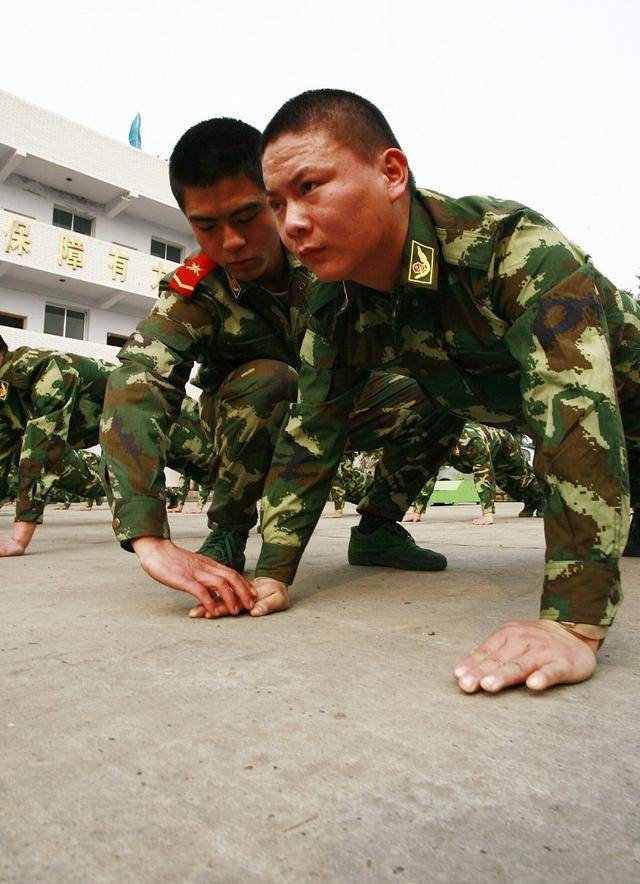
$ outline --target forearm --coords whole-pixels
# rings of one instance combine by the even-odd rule
[[[541,618],[579,623],[610,625],[622,598],[618,562],[628,530],[629,493],[626,451],[603,317],[586,272],[574,275],[529,308],[507,333],[510,348],[523,367],[523,403],[526,418],[538,442],[534,464],[535,474],[546,484],[548,500],[545,510],[546,559]],[[577,327],[565,322],[556,333],[558,304],[571,304],[571,317]]]
[[[152,375],[133,365],[123,365],[112,374],[107,389],[101,426],[100,441],[102,449],[100,473],[114,517],[112,526],[120,543],[127,543],[134,538],[144,536],[169,537],[169,528],[166,514],[164,469],[168,455],[170,426],[178,415],[180,406],[180,392],[168,388]]]

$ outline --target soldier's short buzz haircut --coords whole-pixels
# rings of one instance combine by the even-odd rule
[[[212,185],[222,178],[246,176],[260,188],[264,189],[260,160],[260,132],[254,127],[237,119],[222,117],[203,121],[193,126],[184,133],[175,146],[169,161],[169,176],[171,189],[180,207],[184,209],[184,187],[204,187]]]
[[[286,101],[267,124],[261,139],[261,154],[267,146],[281,136],[288,133],[299,133],[312,129],[325,129],[340,143],[347,146],[366,161],[372,161],[381,150],[401,147],[390,125],[379,108],[366,98],[345,90],[327,88],[306,91]],[[415,187],[413,176],[410,171],[410,186]]]

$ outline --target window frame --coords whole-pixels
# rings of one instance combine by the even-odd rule
[[[76,307],[68,306],[63,304],[45,301],[45,308],[43,328],[43,333],[65,338],[72,340],[87,340],[88,326],[88,319],[89,311]],[[47,315],[47,308],[54,307],[58,309],[64,310],[63,335],[56,335],[52,332],[47,332],[45,328]],[[67,315],[69,311],[81,314],[83,317],[83,336],[80,338],[72,337],[67,334]]]
[[[94,233],[94,229],[95,217],[84,215],[80,212],[54,203],[52,214],[52,226],[55,226],[59,229],[64,229],[83,236],[93,237]],[[71,216],[71,227],[64,225],[55,223],[54,219],[56,211],[65,213]],[[79,231],[75,229],[75,222],[76,218],[89,222],[90,228],[89,233]]]

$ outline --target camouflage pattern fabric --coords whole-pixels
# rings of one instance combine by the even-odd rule
[[[256,284],[240,284],[218,267],[202,278],[191,298],[175,294],[163,280],[160,300],[120,352],[122,366],[112,373],[106,396],[101,435],[103,476],[113,508],[116,537],[128,549],[131,540],[144,535],[170,537],[165,505],[163,468],[169,461],[171,427],[194,361],[201,365],[194,383],[202,388],[199,416],[208,442],[209,474],[201,480],[212,490],[213,499],[208,514],[209,526],[220,525],[244,533],[256,522],[259,500],[286,410],[297,395],[299,348],[306,329],[308,272],[290,258],[290,284],[286,295],[275,296]],[[439,466],[461,429],[462,421],[437,414],[414,381],[378,373],[361,386],[359,399],[351,409],[351,445],[360,451],[386,446],[372,488],[361,506],[386,518],[400,519],[434,467]],[[424,443],[428,436],[435,438],[429,449]],[[330,464],[330,479],[338,463]]]
[[[17,460],[19,468],[18,496],[16,506],[16,521],[41,522],[45,503],[53,488],[61,479],[63,464],[75,463],[75,470],[86,479],[86,466],[72,450],[97,445],[99,424],[107,379],[114,366],[100,360],[58,352],[24,347],[5,353],[0,365],[0,381],[3,387],[3,397],[0,401],[0,497],[6,495],[6,485],[10,466]]]
[[[390,295],[351,282],[316,284],[312,297],[310,327],[303,343],[299,395],[277,445],[263,503],[263,545],[256,573],[290,583],[328,494],[354,405],[371,370],[382,369],[415,378],[444,414],[493,425],[521,427],[536,443],[534,471],[545,487],[546,558],[541,611],[542,618],[609,626],[622,599],[618,563],[629,526],[629,474],[625,436],[631,456],[632,488],[637,488],[637,453],[640,442],[640,307],[597,271],[585,255],[540,214],[519,204],[480,197],[452,199],[431,191],[418,191],[413,197],[401,277]]]
[[[67,448],[61,465],[59,479],[53,492],[49,497],[49,501],[56,500],[63,502],[84,501],[82,500],[97,502],[106,496],[99,474],[99,457],[94,453],[84,449],[75,450]]]
[[[519,444],[509,431],[468,422],[448,459],[449,464],[462,473],[472,473],[483,513],[495,513],[495,499],[497,487],[503,490],[515,501],[522,501],[531,509],[542,509],[544,504],[544,493],[525,457]],[[414,502],[413,507],[416,512],[424,513],[435,486],[438,475],[434,475],[426,484]]]
[[[182,453],[183,466],[188,450],[188,432],[171,443],[170,434],[185,395],[185,386],[195,362],[200,365],[193,383],[203,390],[200,400],[201,427],[206,451],[198,470],[191,470],[191,478],[215,490],[209,525],[220,523],[244,529],[255,519],[255,501],[243,499],[247,487],[261,487],[270,459],[274,439],[290,398],[294,396],[299,345],[306,328],[308,272],[288,255],[290,274],[288,293],[277,297],[255,283],[241,284],[218,267],[201,278],[191,298],[176,294],[170,287],[172,273],[161,281],[159,300],[118,354],[123,365],[116,369],[108,387],[101,430],[101,469],[114,515],[113,526],[118,540],[128,549],[130,540],[143,535],[170,537],[165,508],[163,467],[168,465],[185,472],[178,462],[170,463],[170,448]]]
[[[197,487],[197,501],[200,508],[204,508],[211,493],[211,488],[204,484],[199,484]]]
[[[356,453],[343,457],[339,464],[331,486],[330,497],[336,510],[342,510],[346,501],[357,505],[361,503],[372,482],[372,474],[355,463]]]

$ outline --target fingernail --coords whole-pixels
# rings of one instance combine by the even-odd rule
[[[190,610],[188,616],[193,618],[194,617],[196,616],[197,612],[195,608]]]
[[[460,666],[462,667],[457,667],[454,671],[454,675],[456,678],[460,678],[467,672],[466,667]]]
[[[205,618],[208,619],[213,619],[213,615],[209,612],[207,611],[205,614]]]
[[[472,688],[475,686],[475,680],[473,676],[468,675],[461,679],[461,683],[463,687]]]
[[[493,676],[487,676],[481,680],[481,685],[486,688],[490,688],[495,686],[498,682],[497,677]]]
[[[535,689],[540,689],[543,685],[543,680],[541,676],[532,676],[528,681],[528,687]]]

